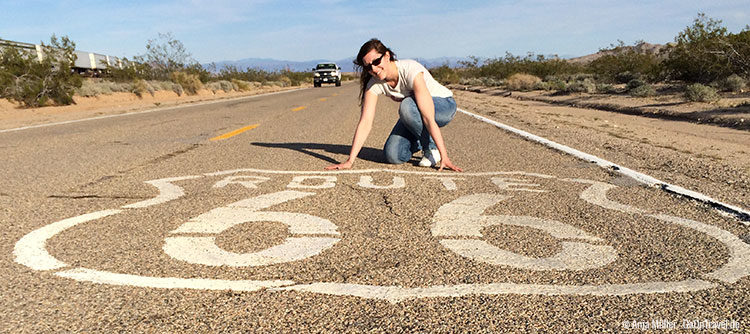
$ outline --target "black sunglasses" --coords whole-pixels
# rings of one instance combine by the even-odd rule
[[[378,58],[374,59],[371,63],[372,64],[367,64],[362,67],[368,72],[372,70],[372,66],[377,66],[381,63],[383,56],[384,58],[385,53],[384,53]]]

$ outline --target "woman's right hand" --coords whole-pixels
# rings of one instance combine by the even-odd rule
[[[325,170],[334,170],[351,169],[353,163],[347,160],[346,162],[338,164],[332,165],[325,167]]]

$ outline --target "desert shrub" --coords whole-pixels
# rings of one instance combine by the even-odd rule
[[[234,90],[235,90],[235,86],[232,82],[225,80],[221,80],[217,81],[213,81],[206,84],[205,87],[206,88],[210,90],[214,93],[215,93],[220,90],[226,92],[230,92]]]
[[[41,47],[44,55],[40,61],[35,52],[31,52],[10,46],[0,48],[0,96],[20,103],[27,107],[36,107],[45,105],[50,100],[59,105],[65,105],[73,103],[73,96],[76,89],[82,86],[82,79],[77,74],[73,73],[71,68],[76,58],[74,53],[75,45],[69,38],[64,36],[59,40],[53,34],[48,45],[42,43]]]
[[[174,82],[168,81],[152,80],[148,80],[150,81],[146,81],[157,91],[172,91],[175,84]]]
[[[220,82],[213,81],[215,82],[210,82],[204,85],[204,87],[208,90],[212,91],[215,94],[217,91],[222,90],[221,85],[218,83]]]
[[[247,91],[251,89],[253,85],[249,82],[241,80],[235,79],[231,79],[232,84],[236,85],[238,91]]]
[[[542,55],[537,55],[530,53],[526,57],[515,56],[510,53],[506,53],[505,57],[484,60],[482,65],[479,65],[480,60],[472,56],[470,61],[465,61],[461,62],[463,69],[461,72],[462,76],[471,77],[487,77],[497,79],[504,79],[515,73],[525,73],[539,77],[545,77],[549,75],[555,75],[575,73],[583,71],[583,67],[558,58],[556,56],[549,58]]]
[[[629,71],[625,71],[619,73],[615,75],[614,79],[616,83],[625,84],[635,79],[641,79],[641,75],[638,73],[634,73]]]
[[[180,84],[176,83],[173,83],[171,90],[175,92],[178,96],[182,96],[184,93],[185,92],[183,88]]]
[[[292,79],[286,76],[281,76],[278,81],[282,83],[278,86],[285,87],[287,87],[292,85]]]
[[[478,78],[474,77],[469,77],[471,78],[461,78],[459,82],[459,84],[463,85],[474,86],[482,85],[482,81]]]
[[[564,80],[560,79],[556,76],[549,76],[545,77],[545,82],[547,82],[549,89],[550,90],[561,91],[565,91],[567,88],[567,84]]]
[[[565,91],[569,92],[588,93],[592,93],[596,92],[596,83],[592,80],[587,78],[583,80],[573,82],[567,85]]]
[[[636,78],[631,80],[627,83],[627,90],[631,90],[641,86],[647,85],[647,84],[644,80]]]
[[[429,71],[433,78],[443,84],[454,84],[458,83],[460,79],[459,75],[456,70],[452,68],[446,64],[438,67],[432,68]]]
[[[287,69],[282,71],[278,74],[278,78],[276,80],[287,82],[289,83],[285,86],[299,86],[303,83],[308,82],[313,82],[313,72],[295,72]]]
[[[551,86],[549,82],[543,81],[541,81],[534,85],[533,91],[534,90],[544,90],[548,91],[551,90]]]
[[[221,80],[217,82],[220,84],[221,89],[225,92],[230,92],[234,90],[234,86],[231,81]]]
[[[82,85],[75,90],[75,95],[85,97],[94,97],[102,94],[106,94],[111,93],[111,89],[108,93],[104,85],[93,80],[89,79],[90,80],[83,80]]]
[[[190,74],[181,71],[177,71],[170,74],[170,79],[175,83],[179,84],[185,92],[186,92],[190,95],[194,95],[198,93],[199,90],[203,88],[203,85],[196,74]]]
[[[82,81],[82,86],[75,91],[75,95],[86,97],[92,97],[100,95],[108,95],[117,92],[133,92],[134,89],[133,84],[137,79],[134,80],[129,83],[123,82],[114,82],[109,80],[95,79],[86,79]],[[150,86],[154,90],[158,90],[160,86],[155,86],[155,82],[147,82],[146,90],[141,92],[149,91],[148,87]]]
[[[722,25],[722,21],[709,18],[700,13],[693,23],[677,35],[674,45],[668,48],[668,57],[665,64],[672,78],[691,82],[708,83],[729,76],[733,73],[739,73],[745,75],[750,75],[750,27],[737,34],[730,34]]]
[[[711,87],[701,84],[697,83],[688,86],[685,92],[685,96],[688,101],[697,102],[714,102],[719,101],[720,97],[715,89]]]
[[[506,86],[510,90],[526,91],[534,89],[536,85],[542,81],[539,77],[523,73],[517,73],[510,76],[505,82]]]
[[[567,79],[567,81],[582,81],[586,80],[595,81],[595,75],[590,73],[576,73],[565,76]]]
[[[488,77],[482,77],[480,79],[483,85],[488,87],[492,87],[501,86],[505,84],[505,80]]]
[[[631,89],[629,89],[628,94],[635,97],[650,97],[656,95],[656,91],[655,90],[651,85],[647,84],[643,84],[638,86]]]
[[[142,79],[137,79],[133,81],[132,86],[132,90],[131,90],[134,94],[140,98],[142,98],[144,94],[145,93],[149,93],[153,97],[155,93],[155,89],[146,81]]]
[[[640,42],[633,46],[626,46],[621,40],[618,45],[614,45],[609,48],[600,51],[609,53],[596,59],[587,65],[588,69],[605,81],[612,82],[625,83],[640,77],[644,77],[653,81],[658,79],[662,70],[660,59],[657,54],[650,52],[641,52],[642,46],[644,42]]]
[[[736,74],[732,74],[732,75],[724,79],[721,86],[723,90],[727,91],[736,92],[742,92],[747,85],[747,81],[743,78]]]
[[[600,83],[601,84],[596,84],[596,91],[600,93],[613,94],[618,93],[618,91],[616,87],[610,84]]]

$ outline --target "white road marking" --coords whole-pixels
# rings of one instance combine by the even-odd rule
[[[302,260],[319,254],[335,245],[341,239],[324,237],[287,237],[283,243],[257,252],[238,254],[221,249],[216,245],[214,237],[170,237],[165,239],[164,252],[174,259],[196,264],[212,266],[228,266],[237,267],[270,265]]]
[[[213,188],[223,188],[231,184],[239,184],[249,189],[257,189],[259,184],[270,180],[270,178],[257,176],[247,176],[241,175],[239,176],[229,176],[222,180],[214,184]]]
[[[569,181],[587,184],[591,185],[580,194],[580,198],[587,202],[607,209],[630,213],[643,214],[647,213],[646,210],[608,200],[605,193],[611,189],[616,188],[616,186],[606,183],[580,179],[568,179]]]
[[[540,185],[538,184],[531,183],[526,180],[502,177],[493,177],[491,180],[499,189],[506,190],[524,191],[531,192],[546,192],[546,190],[516,187],[516,186],[537,187]]]
[[[641,183],[654,187],[659,187],[667,191],[717,206],[737,216],[745,226],[750,226],[750,221],[746,221],[750,215],[750,211],[739,207],[722,202],[697,192],[664,182],[653,177],[616,164],[595,156],[569,147],[530,133],[464,110],[459,108],[458,111],[504,130],[518,135],[532,141],[537,142],[580,159],[594,163],[603,168],[609,170],[613,170],[619,173],[627,176]]]
[[[296,176],[287,186],[287,188],[304,189],[324,189],[331,188],[335,187],[335,183],[338,179],[334,176]],[[321,180],[324,182],[317,184],[312,185],[304,183],[308,180]]]
[[[84,268],[76,268],[57,272],[57,276],[94,283],[159,288],[210,289],[245,291],[296,291],[379,299],[394,302],[417,298],[442,297],[457,297],[477,294],[593,295],[600,296],[698,291],[718,287],[717,283],[696,279],[667,282],[643,282],[619,284],[588,285],[546,285],[505,282],[478,284],[440,285],[421,287],[382,286],[331,282],[314,282],[310,284],[301,284],[288,280],[223,280],[196,278],[153,277],[116,273]],[[615,187],[600,182],[585,180],[557,179],[566,182],[580,182],[590,184],[579,196],[583,200],[606,209],[653,218],[668,223],[675,224],[713,237],[726,246],[730,257],[726,264],[702,276],[730,284],[750,275],[750,247],[733,234],[718,227],[669,215],[653,214],[607,199],[606,192]],[[58,234],[78,224],[117,214],[123,211],[115,209],[90,213],[52,223],[29,233],[16,243],[14,251],[16,262],[35,270],[49,270],[63,268],[66,264],[52,257],[45,249],[46,241]],[[465,212],[475,216],[465,220],[471,222],[469,232],[455,226],[442,226],[433,230],[436,235],[455,233],[477,235],[476,225],[492,223],[492,217],[484,217],[482,206],[491,205],[508,197],[504,195],[482,195],[469,204],[467,200],[454,202],[454,210],[441,213],[442,219],[458,219],[457,213]],[[149,202],[145,201],[138,203],[156,203],[185,193],[166,185],[169,181],[194,179],[194,176],[148,181],[159,186],[160,193]],[[264,208],[273,205],[286,195],[277,193],[258,196],[255,201],[245,200],[234,203],[234,208]],[[544,230],[569,239],[594,240],[599,238],[578,231],[561,229],[546,222],[541,224]],[[322,174],[379,173],[389,173],[428,176],[445,175],[440,173],[380,170],[355,171]],[[261,174],[289,175],[296,172],[243,169],[204,174],[206,176],[219,176],[248,171]],[[466,178],[473,176],[520,175],[550,179],[555,177],[546,175],[520,172],[489,172],[485,173],[461,174]],[[306,219],[304,214],[262,211],[258,214],[280,214],[283,220]],[[523,225],[539,225],[540,221],[516,217],[510,222]],[[305,171],[296,173],[305,175],[320,174]],[[147,207],[142,204],[137,207]]]
[[[717,227],[691,220],[662,214],[648,216],[686,227],[691,229],[708,235],[716,239],[725,245],[729,252],[730,257],[726,264],[712,272],[702,275],[705,277],[722,281],[728,283],[735,283],[742,278],[750,274],[750,246],[731,233]]]
[[[710,273],[704,274],[705,277],[722,281],[728,283],[734,283],[743,277],[750,275],[750,245],[742,241],[735,235],[718,227],[683,218],[661,214],[646,214],[645,210],[640,209],[611,201],[606,196],[606,192],[616,186],[588,180],[579,180],[577,179],[572,181],[591,184],[588,188],[581,193],[580,197],[585,201],[609,209],[629,213],[637,213],[663,221],[675,224],[703,233],[716,239],[726,246],[730,256],[729,260],[721,267]]]
[[[605,241],[577,228],[557,221],[526,216],[493,215],[495,216],[481,215],[486,209],[508,198],[508,196],[481,193],[461,197],[440,207],[433,217],[432,235],[440,237],[481,237],[483,228],[495,225],[506,225],[533,228],[543,231],[558,239],[576,239],[599,242]],[[545,258],[535,258],[506,251],[481,240],[464,239],[443,239],[439,242],[445,247],[464,257],[489,264],[509,266],[529,270],[584,270],[602,267],[615,261],[617,257],[616,251],[611,246],[590,244],[582,242],[562,241],[562,250],[553,256]]]
[[[439,180],[445,188],[446,190],[453,191],[457,190],[457,186],[455,182],[455,180],[464,180],[464,178],[450,177],[424,177],[424,179],[432,179]]]
[[[154,198],[131,204],[122,206],[122,208],[130,209],[135,208],[142,208],[154,205],[166,203],[167,202],[178,198],[184,195],[182,188],[171,183],[172,182],[200,178],[203,176],[186,176],[182,177],[167,178],[148,181],[146,183],[153,185],[159,190],[159,194]]]
[[[301,284],[277,288],[272,288],[268,291],[291,291],[306,292],[342,296],[354,296],[363,298],[380,299],[395,303],[410,299],[415,299],[441,297],[461,297],[471,295],[495,295],[508,294],[531,295],[545,295],[549,296],[566,295],[618,296],[636,294],[668,293],[673,292],[680,293],[698,291],[717,287],[717,284],[695,279],[688,279],[683,281],[667,282],[651,282],[628,284],[572,285],[554,285],[507,283],[441,285],[411,288],[398,286],[379,286],[345,283],[322,283]]]
[[[403,177],[393,177],[393,182],[389,185],[377,185],[373,184],[374,180],[372,176],[361,176],[358,185],[364,188],[377,189],[397,189],[406,187],[406,183]]]
[[[256,291],[267,288],[284,286],[294,284],[294,281],[282,280],[270,280],[266,281],[248,280],[227,280],[196,278],[154,277],[126,274],[122,274],[104,271],[93,270],[84,268],[76,268],[56,273],[55,275],[80,281],[93,282],[93,283],[150,288],[177,289],[220,290],[245,291]]]
[[[315,193],[294,191],[282,191],[274,193],[261,195],[238,201],[223,207],[216,208],[189,220],[170,233],[202,233],[219,234],[234,226],[249,222],[279,222],[288,226],[290,234],[305,235],[339,235],[336,225],[326,219],[302,213],[259,211],[281,203],[313,195]],[[215,242],[215,237],[198,237],[178,236],[166,238],[163,251],[172,258],[190,263],[215,266],[261,266],[301,260],[316,255],[333,246],[340,239],[328,237],[289,237],[281,244],[257,252],[238,254],[220,249]]]
[[[63,262],[58,260],[50,255],[46,249],[46,242],[56,235],[78,224],[98,219],[120,213],[122,210],[113,209],[94,212],[73,217],[49,224],[31,232],[23,237],[15,244],[14,251],[15,261],[32,269],[37,270],[50,270],[62,268],[68,265]]]

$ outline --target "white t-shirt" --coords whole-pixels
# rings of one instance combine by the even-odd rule
[[[415,77],[420,73],[424,73],[424,79],[426,86],[432,97],[452,97],[453,95],[451,91],[436,81],[425,67],[416,61],[408,59],[404,60],[400,60],[394,61],[398,70],[399,79],[395,88],[393,88],[385,81],[380,80],[373,76],[368,83],[366,91],[371,91],[379,95],[385,95],[399,99],[399,100],[412,95]]]

